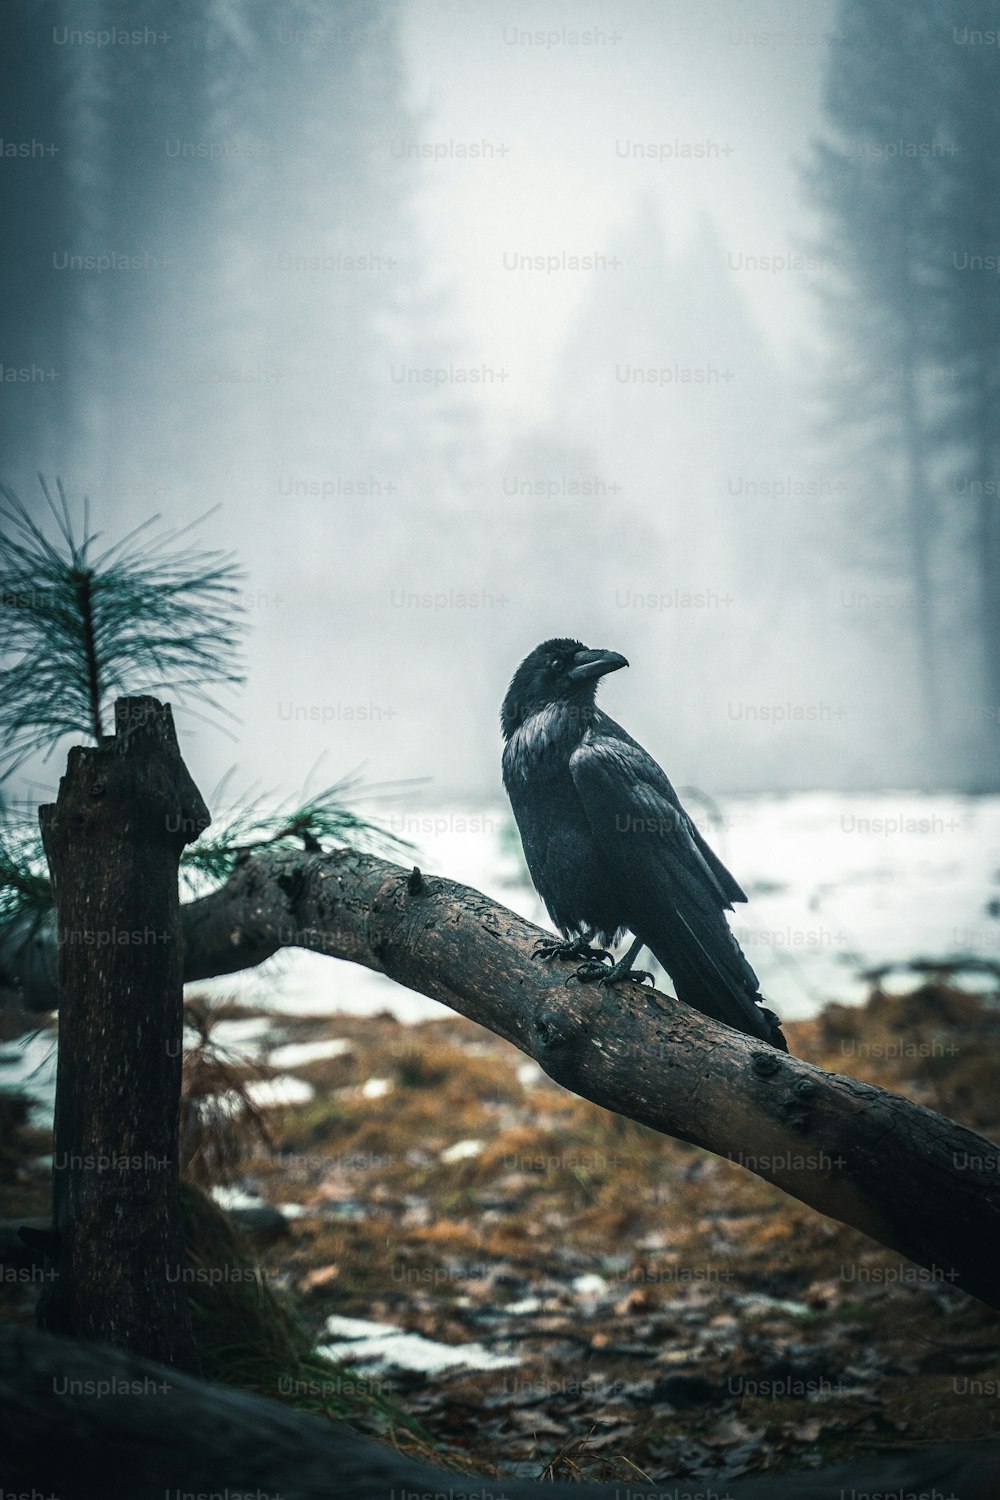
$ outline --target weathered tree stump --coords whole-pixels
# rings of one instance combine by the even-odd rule
[[[41,830],[52,876],[58,921],[60,1009],[53,1175],[53,1232],[46,1248],[55,1279],[40,1301],[39,1322],[43,1329],[116,1346],[189,1371],[198,1367],[182,1275],[184,1256],[178,1190],[178,1113],[181,1083],[183,1016],[178,870],[181,849],[207,826],[210,816],[179,754],[170,708],[148,696],[116,703],[116,732],[95,748],[73,747],[55,804],[40,808]]]

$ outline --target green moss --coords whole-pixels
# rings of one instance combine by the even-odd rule
[[[378,1383],[320,1357],[290,1298],[256,1262],[246,1241],[222,1210],[194,1185],[186,1182],[181,1189],[187,1260],[188,1299],[203,1375],[207,1380],[244,1389],[389,1436],[402,1446],[431,1451],[434,1445],[417,1421],[378,1389]]]

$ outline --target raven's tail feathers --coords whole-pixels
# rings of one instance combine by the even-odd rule
[[[757,978],[721,912],[718,916],[718,928],[710,934],[698,930],[677,913],[678,924],[659,940],[647,941],[647,945],[670,976],[678,998],[700,1012],[786,1052],[788,1048],[777,1015],[763,1004]]]
[[[675,978],[674,985],[678,998],[699,1011],[749,1035],[756,1037],[785,1052],[789,1050],[777,1016],[774,1011],[763,1005],[759,990],[752,995],[747,989],[721,994],[719,985],[706,986],[701,981],[679,980]]]

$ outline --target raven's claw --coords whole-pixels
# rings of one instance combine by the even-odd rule
[[[590,962],[597,962],[599,967],[604,968],[598,961],[611,956],[607,951],[593,947],[581,937],[567,940],[541,939],[536,942],[533,956],[549,960],[557,958],[581,958]]]
[[[585,962],[574,972],[577,981],[593,983],[603,987],[611,987],[626,981],[633,980],[640,983],[654,983],[653,975],[647,971],[634,970],[624,959],[609,966],[602,963]]]

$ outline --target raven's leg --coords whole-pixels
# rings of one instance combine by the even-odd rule
[[[597,949],[590,947],[594,936],[594,931],[585,931],[576,937],[566,940],[540,939],[535,945],[534,956],[550,960],[554,958],[581,958],[590,962],[595,962],[603,968],[599,961],[610,956],[607,950]]]
[[[616,963],[607,966],[602,963],[589,961],[584,963],[576,970],[575,977],[582,982],[593,982],[603,986],[612,986],[627,980],[634,980],[641,983],[646,981],[653,982],[653,975],[646,971],[633,971],[632,966],[643,944],[643,938],[636,938],[623,958]]]

